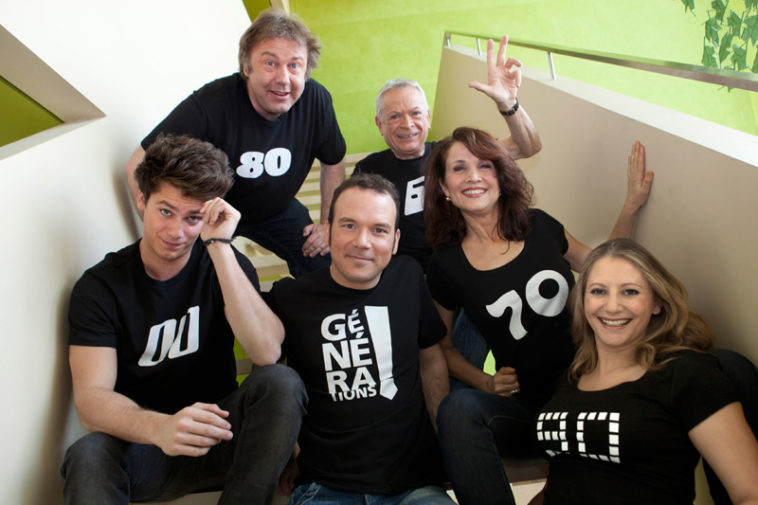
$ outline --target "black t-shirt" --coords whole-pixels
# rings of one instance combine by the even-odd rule
[[[69,311],[70,334],[69,343],[74,345],[116,348],[117,354],[117,379],[114,390],[130,398],[143,407],[166,413],[173,413],[197,401],[217,402],[236,388],[236,369],[233,349],[234,336],[224,314],[224,302],[214,267],[205,247],[197,240],[187,264],[174,278],[158,282],[147,275],[139,253],[139,242],[107,255],[104,260],[86,271],[73,288]],[[237,260],[252,283],[258,290],[258,279],[254,268],[247,258],[235,250]]]
[[[426,142],[424,156],[409,160],[400,160],[389,149],[371,154],[356,164],[354,173],[368,173],[379,174],[391,181],[396,187],[399,193],[401,206],[401,211],[399,227],[401,232],[397,255],[408,255],[416,259],[426,272],[432,249],[425,236],[425,228],[423,211],[424,197],[424,184],[427,161],[435,144]]]
[[[304,419],[299,439],[301,450],[298,460],[301,483],[316,482],[331,488],[360,493],[391,494],[444,481],[443,472],[435,436],[426,409],[419,372],[419,350],[435,344],[444,336],[445,328],[434,307],[426,287],[420,267],[411,258],[397,257],[390,262],[374,289],[358,290],[342,287],[332,279],[328,268],[294,279],[286,279],[276,282],[266,298],[285,326],[285,346],[288,364],[301,375],[309,396],[308,413]]]
[[[532,209],[530,228],[521,253],[510,262],[498,268],[486,271],[477,270],[468,261],[460,245],[442,246],[436,249],[431,259],[428,274],[428,281],[432,297],[443,306],[451,310],[463,307],[491,348],[498,368],[505,366],[515,367],[519,380],[522,399],[531,403],[541,404],[549,398],[561,373],[569,364],[573,356],[569,319],[566,301],[574,280],[569,264],[564,258],[568,245],[563,226],[553,218],[539,209]]]
[[[650,371],[639,379],[599,391],[580,391],[575,384],[564,383],[538,415],[536,435],[538,446],[550,461],[550,471],[544,504],[576,505],[607,504],[692,504],[695,496],[694,469],[700,456],[687,435],[689,430],[723,407],[738,400],[727,378],[712,355],[691,351],[680,351],[661,369]]]
[[[237,73],[206,84],[183,101],[142,141],[142,147],[146,149],[160,133],[187,134],[202,140],[209,141],[228,155],[230,164],[236,175],[234,184],[225,199],[241,212],[243,223],[260,222],[283,211],[300,188],[316,158],[327,164],[337,164],[344,156],[346,147],[336,119],[330,94],[324,87],[312,79],[306,81],[302,95],[289,111],[272,121],[261,117],[251,104],[244,79]]]

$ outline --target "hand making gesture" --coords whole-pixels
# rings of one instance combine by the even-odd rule
[[[506,51],[508,43],[508,36],[504,35],[501,40],[499,50],[495,58],[494,51],[494,43],[490,38],[487,42],[487,53],[488,83],[484,84],[477,81],[470,82],[469,86],[482,92],[494,100],[500,111],[507,111],[515,105],[518,89],[521,83],[521,62],[514,58],[506,58]]]

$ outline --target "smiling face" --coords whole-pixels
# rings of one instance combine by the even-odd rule
[[[610,256],[606,256],[597,260],[587,275],[586,288],[584,294],[584,313],[588,323],[594,332],[596,346],[599,352],[620,352],[633,353],[645,337],[651,317],[661,312],[661,307],[654,294],[650,285],[636,266],[626,259]]]
[[[454,142],[449,148],[445,162],[445,172],[444,179],[441,183],[442,191],[450,200],[464,215],[468,213],[477,214],[497,212],[497,204],[500,193],[495,166],[492,161],[479,159],[474,155],[460,142]]]
[[[407,86],[388,90],[381,95],[382,107],[381,114],[374,119],[387,144],[398,159],[414,159],[423,156],[430,125],[430,112],[420,92],[414,87]]]
[[[194,243],[203,228],[203,215],[201,211],[204,202],[198,199],[184,196],[180,189],[163,181],[156,191],[152,192],[146,203],[141,193],[138,202],[139,210],[144,210],[143,225],[143,236],[139,244],[141,257],[148,274],[153,278],[164,279],[181,270],[188,260]]]
[[[373,288],[378,282],[382,272],[396,252],[400,231],[395,228],[396,214],[396,204],[390,195],[352,186],[341,193],[334,205],[332,223],[329,228],[329,242],[332,261],[330,268],[331,276],[338,284],[350,288],[363,290]]]
[[[307,64],[307,49],[294,40],[283,38],[267,38],[255,45],[250,52],[249,69],[245,74],[247,78],[246,85],[252,105],[260,115],[269,120],[273,120],[289,110],[300,97],[303,91]]]

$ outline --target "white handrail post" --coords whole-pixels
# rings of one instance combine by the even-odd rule
[[[547,55],[548,56],[549,66],[551,74],[551,78],[554,82],[556,79],[556,75],[554,65],[552,52],[548,52]]]

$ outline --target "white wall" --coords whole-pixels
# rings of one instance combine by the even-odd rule
[[[592,246],[605,240],[619,212],[626,191],[625,172],[630,147],[636,138],[647,146],[647,167],[655,173],[651,196],[640,217],[635,238],[657,256],[688,288],[692,305],[714,326],[718,346],[740,351],[758,363],[758,310],[754,309],[758,294],[758,272],[755,261],[758,237],[758,137],[563,77],[551,82],[548,73],[526,68],[519,98],[539,130],[544,149],[537,156],[518,162],[535,187],[536,205],[553,214],[577,238]],[[502,136],[506,126],[487,98],[466,86],[473,79],[486,80],[486,63],[464,47],[443,50],[434,114],[432,138],[441,139],[457,126],[467,125],[481,128]]]
[[[66,317],[69,291],[84,269],[100,260],[104,254],[132,242],[138,235],[125,187],[123,167],[141,138],[184,97],[209,80],[235,72],[238,37],[250,22],[240,0],[177,0],[114,2],[89,0],[51,1],[4,0],[0,5],[0,18],[4,27],[104,113],[105,117],[22,141],[27,145],[38,144],[0,160],[0,197],[2,216],[0,332],[3,354],[0,370],[2,454],[0,466],[0,496],[5,504],[59,504],[62,482],[57,473],[63,450],[80,431],[71,410],[70,380],[67,362]]]

